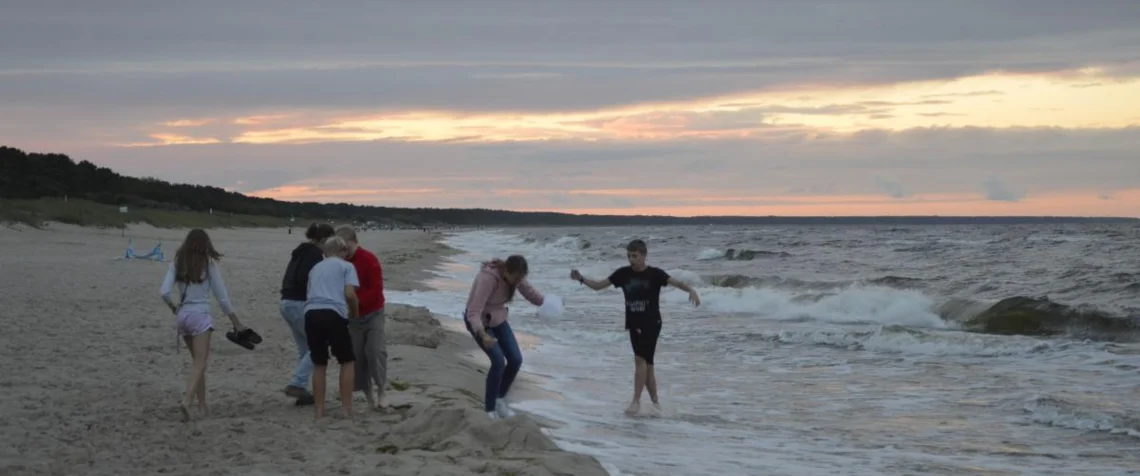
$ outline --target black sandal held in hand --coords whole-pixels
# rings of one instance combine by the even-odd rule
[[[226,333],[227,339],[249,350],[254,350],[256,344],[262,342],[262,337],[250,328],[247,328],[241,331],[230,331]]]
[[[251,328],[247,328],[239,332],[238,331],[238,335],[243,338],[248,340],[254,344],[259,344],[263,341],[262,337]]]

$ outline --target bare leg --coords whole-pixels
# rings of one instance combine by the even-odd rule
[[[352,395],[355,382],[355,365],[352,361],[341,365],[339,382],[340,386],[340,392],[342,404],[342,408],[345,418],[352,420],[354,419],[352,408]],[[371,400],[371,391],[367,389],[369,400]]]
[[[188,349],[192,359],[192,363],[195,356],[195,351],[192,344],[192,338],[189,336],[181,336]]]
[[[197,384],[196,396],[198,401],[198,408],[201,415],[208,415],[208,409],[205,398],[206,390],[206,375],[204,370]],[[193,360],[197,356],[200,351],[195,350],[190,337],[183,337]],[[205,339],[205,350],[204,355],[208,362],[208,356],[210,351],[210,347],[212,339]],[[208,333],[213,332],[208,330]]]
[[[204,376],[209,354],[210,332],[206,332],[187,339],[188,343],[193,359],[193,363],[190,374],[187,379],[187,388],[186,393],[183,399],[180,403],[180,410],[182,413],[183,422],[190,420],[189,409],[195,395],[199,395],[200,403],[204,398]],[[203,388],[201,391],[197,388],[200,386]]]
[[[192,337],[188,336],[183,336],[183,340],[187,347],[192,359],[191,365],[192,364],[187,383],[188,391],[197,383],[197,379],[195,379],[194,364],[196,356],[193,344]],[[182,422],[186,422],[190,420],[189,406],[188,403],[180,402],[179,407]]]
[[[312,384],[316,409],[316,419],[320,419],[324,416],[325,402],[327,365],[314,365],[313,380]]]
[[[630,405],[625,412],[631,415],[638,413],[640,409],[640,403],[641,395],[645,387],[647,375],[647,366],[645,360],[640,357],[635,357],[634,397]]]
[[[203,372],[199,381],[197,388],[198,408],[201,416],[208,416],[209,412],[206,402],[206,373]],[[210,342],[207,339],[206,345],[208,354]]]
[[[198,385],[197,388],[198,407],[199,415],[204,417],[209,415],[208,407],[205,401],[205,388],[206,382],[204,373],[203,376]]]
[[[646,388],[653,404],[657,405],[659,404],[657,388],[657,383],[655,378],[654,365],[647,365]]]

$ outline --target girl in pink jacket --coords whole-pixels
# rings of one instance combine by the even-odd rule
[[[509,417],[514,414],[504,400],[522,364],[522,356],[516,339],[507,320],[509,311],[507,303],[513,300],[516,290],[528,301],[536,306],[542,306],[545,298],[527,282],[528,264],[524,257],[512,254],[505,262],[486,263],[475,277],[464,312],[466,327],[490,359],[491,365],[486,377],[485,398],[485,410],[492,419]]]

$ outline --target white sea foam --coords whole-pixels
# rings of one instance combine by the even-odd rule
[[[726,257],[726,251],[721,249],[713,248],[707,248],[700,251],[695,259],[702,261],[716,260]]]
[[[805,295],[782,290],[749,288],[735,289],[715,287],[701,290],[702,308],[712,311],[731,313],[747,313],[761,319],[785,320],[806,319],[834,322],[858,322],[906,325],[920,327],[944,328],[948,326],[934,311],[935,305],[932,299],[918,291],[895,289],[877,286],[852,286],[814,300],[804,300]],[[666,303],[683,304],[688,298],[682,293],[665,293],[662,298]]]

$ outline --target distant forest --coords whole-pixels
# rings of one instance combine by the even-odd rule
[[[175,184],[153,178],[128,177],[85,160],[77,163],[65,154],[26,153],[16,148],[0,146],[0,199],[36,199],[48,197],[68,197],[85,199],[104,204],[170,210],[242,214],[287,218],[292,216],[347,221],[427,226],[444,225],[475,226],[601,226],[701,224],[765,224],[788,225],[824,224],[874,224],[897,225],[942,224],[1015,224],[1073,222],[1138,222],[1135,218],[1031,217],[948,217],[926,216],[894,217],[767,217],[723,216],[693,217],[582,215],[547,212],[521,212],[485,209],[400,208],[356,205],[345,203],[292,202],[248,196],[211,186]]]

